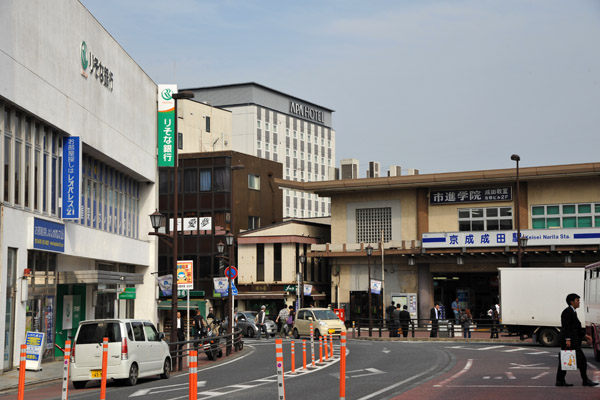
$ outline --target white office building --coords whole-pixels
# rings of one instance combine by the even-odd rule
[[[14,368],[19,362],[19,345],[24,344],[28,332],[44,333],[41,357],[45,360],[63,356],[53,344],[63,346],[66,338],[74,334],[79,321],[93,318],[132,317],[156,320],[156,287],[152,273],[156,270],[157,250],[156,239],[146,235],[151,229],[148,215],[155,210],[157,202],[157,86],[78,0],[2,0],[0,5],[0,193],[2,200],[0,215],[0,315],[0,347],[3,357],[1,372]]]
[[[332,126],[332,110],[264,86],[256,83],[244,83],[209,87],[186,89],[195,92],[195,101],[206,102],[212,106],[224,108],[232,112],[232,124],[231,149],[240,152],[283,163],[283,175],[285,179],[303,182],[323,181],[333,179],[335,163],[335,132]],[[331,211],[330,199],[301,191],[284,189],[283,218],[295,217],[302,218],[330,216]]]

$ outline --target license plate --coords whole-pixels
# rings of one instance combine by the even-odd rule
[[[102,370],[91,370],[91,378],[101,378],[102,376]]]
[[[330,329],[328,330],[329,334],[334,334],[335,333],[335,329]]]

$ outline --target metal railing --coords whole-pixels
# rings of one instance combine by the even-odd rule
[[[366,330],[369,337],[373,337],[373,330],[381,338],[384,331],[390,332],[395,331],[398,337],[403,337],[404,328],[407,328],[410,336],[414,338],[416,332],[430,332],[432,327],[431,319],[411,319],[408,323],[408,325],[399,323],[391,324],[389,320],[381,319],[372,319],[372,326],[369,327],[369,318],[358,318],[354,321],[352,337],[356,335],[360,337]],[[438,320],[437,325],[437,337],[454,337],[463,334],[463,327],[460,323],[456,324],[452,318],[451,320]],[[469,327],[470,332],[488,332],[498,334],[502,331],[502,327],[499,323],[489,319],[475,320]]]
[[[206,354],[209,360],[215,360],[223,354],[228,355],[227,348],[232,348],[236,352],[243,348],[242,329],[236,329],[230,334],[225,334],[217,336],[208,336],[197,339],[193,339],[188,341],[172,342],[167,342],[170,348],[170,352],[172,361],[172,371],[182,371],[183,359],[188,356],[190,351],[194,350],[198,351],[198,356],[202,353]]]

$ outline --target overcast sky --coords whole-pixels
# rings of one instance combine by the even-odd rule
[[[356,158],[361,162],[360,173],[363,178],[369,161],[380,161],[383,176],[391,164],[428,173],[515,167],[509,155],[519,153],[522,167],[599,161],[600,142],[600,0],[422,0],[388,1],[310,0],[306,1],[198,0],[80,0],[156,83],[177,83],[180,88],[208,86],[252,81],[334,110],[333,125],[336,132],[337,166],[343,158]]]

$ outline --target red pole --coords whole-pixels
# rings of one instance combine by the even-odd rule
[[[345,394],[346,390],[345,379],[346,378],[345,374],[346,370],[346,332],[342,332],[340,340],[341,341],[340,362],[340,393],[339,400],[345,400]]]
[[[323,362],[323,339],[322,341],[323,336],[319,336],[319,363],[322,364]]]
[[[25,375],[26,367],[26,345],[22,344],[20,347],[20,354],[19,375],[18,396],[18,400],[23,400],[24,398]]]
[[[108,349],[108,338],[104,336],[103,340],[103,344],[102,367],[101,390],[100,396],[100,400],[106,400],[106,393],[107,371]]]
[[[333,347],[333,335],[330,335],[330,354],[331,358],[334,358]]]
[[[192,400],[197,400],[197,351],[191,350],[189,353],[189,399]]]
[[[303,354],[303,368],[305,371],[307,367],[306,364],[306,340],[304,339],[302,340]]]
[[[291,342],[291,373],[293,374],[297,373],[295,371],[295,344],[293,340]]]

